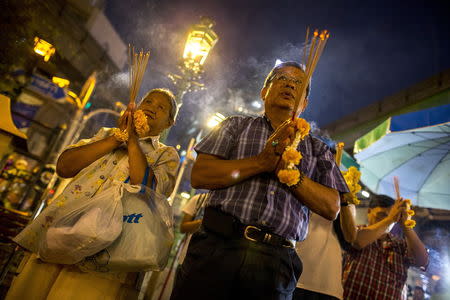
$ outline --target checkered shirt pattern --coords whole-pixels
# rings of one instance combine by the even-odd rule
[[[281,184],[274,173],[263,173],[226,188],[211,190],[207,206],[220,207],[223,211],[231,214],[237,218],[243,223],[261,226],[287,239],[302,240],[306,237],[309,218],[309,209],[301,203],[285,185]],[[227,160],[236,160],[251,157],[261,153],[267,140],[273,131],[268,119],[264,116],[254,117],[235,116],[225,120],[200,142],[195,148],[196,152],[218,156]],[[308,136],[300,143],[299,148],[303,156],[301,163],[301,169],[306,176],[319,183],[343,193],[348,192],[347,186],[328,146],[317,138]]]
[[[406,240],[397,238],[390,233],[381,238],[361,250],[352,249],[344,255],[343,281],[344,291],[344,299],[353,300],[369,299],[374,300],[396,300],[401,299],[401,294],[407,278],[407,271],[409,266],[413,264],[413,260],[408,254]]]

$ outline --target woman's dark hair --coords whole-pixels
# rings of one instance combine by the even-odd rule
[[[385,208],[387,207],[391,207],[395,202],[396,201],[392,198],[386,195],[373,195],[373,197],[370,201],[369,204],[369,208],[381,207]]]

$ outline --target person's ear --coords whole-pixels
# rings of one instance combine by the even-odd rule
[[[306,98],[301,102],[304,102],[300,105],[302,105],[301,108],[300,114],[304,112],[308,105],[309,101],[309,100],[310,99]]]
[[[168,117],[167,124],[166,128],[170,128],[174,123],[174,119],[173,121],[170,117],[169,119]]]
[[[265,101],[265,98],[267,94],[267,88],[268,90],[267,86],[266,86],[262,88],[260,94],[261,99],[264,101]]]

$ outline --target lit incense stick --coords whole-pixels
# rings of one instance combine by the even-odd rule
[[[305,99],[306,95],[306,91],[311,78],[330,35],[327,30],[322,30],[320,33],[319,30],[315,30],[312,36],[311,41],[309,41],[309,27],[307,31],[305,43],[303,51],[303,55],[305,63],[305,76],[299,89],[299,94],[301,95],[296,101],[294,107],[292,119],[293,121],[298,114],[299,104]],[[308,52],[308,57],[306,57],[306,52]],[[309,52],[308,49],[308,44],[309,46]]]
[[[396,196],[397,201],[399,198],[400,200],[400,195],[399,180],[397,176],[394,176],[393,181],[394,181],[394,185]]]
[[[135,53],[134,47],[131,45],[129,45],[129,52],[128,50],[129,58],[129,68],[130,66],[129,75],[129,90],[130,94],[129,103],[130,105],[135,103],[136,96],[138,95],[140,87],[146,68],[149,58],[150,53],[148,52],[144,53],[142,49],[139,53]]]

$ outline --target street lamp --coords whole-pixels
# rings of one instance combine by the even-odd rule
[[[201,18],[201,23],[193,26],[190,31],[188,36],[183,55],[184,65],[187,69],[191,69],[195,72],[202,72],[202,69],[208,55],[211,50],[218,41],[218,37],[216,33],[212,30],[214,23],[211,19],[204,17]]]
[[[212,29],[215,23],[212,19],[206,17],[202,17],[200,23],[192,26],[189,32],[183,54],[183,59],[179,66],[181,74],[168,74],[169,77],[178,88],[178,92],[176,96],[178,107],[181,107],[184,94],[189,91],[201,90],[205,89],[204,84],[199,81],[203,72],[203,67],[208,55],[219,39],[217,35]]]
[[[34,52],[39,55],[43,57],[45,62],[47,62],[55,52],[56,51],[54,46],[48,42],[38,37],[34,37]]]

